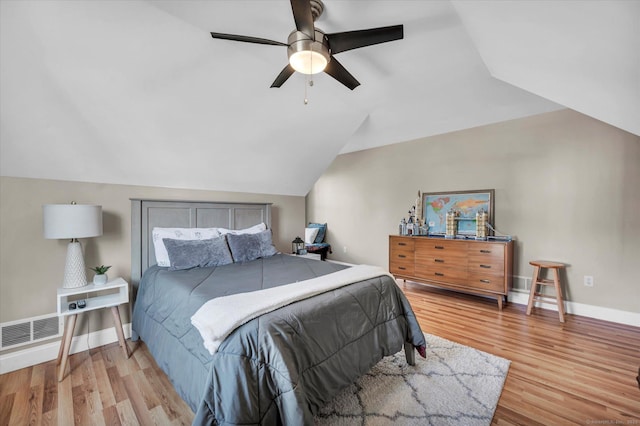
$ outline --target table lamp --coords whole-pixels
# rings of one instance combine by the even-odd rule
[[[44,239],[71,239],[68,245],[63,284],[63,288],[74,288],[87,286],[86,273],[81,244],[77,239],[99,236],[103,234],[102,215],[102,206],[77,204],[74,202],[70,204],[51,204],[43,206],[43,219]]]

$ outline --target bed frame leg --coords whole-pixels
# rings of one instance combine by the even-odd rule
[[[405,355],[407,363],[408,364],[412,366],[415,365],[415,350],[412,344],[408,342],[404,342],[404,346]]]

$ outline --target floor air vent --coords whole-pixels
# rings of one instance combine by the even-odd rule
[[[64,326],[63,317],[58,317],[56,313],[47,315],[9,322],[0,324],[0,334],[1,340],[0,350],[8,349],[49,339],[61,336]]]

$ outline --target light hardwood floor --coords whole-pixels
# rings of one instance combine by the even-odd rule
[[[557,313],[538,309],[530,316],[525,315],[526,306],[509,304],[500,313],[494,300],[442,291],[399,281],[426,333],[434,334],[508,359],[513,361],[492,423],[500,425],[513,424],[526,425],[609,424],[640,425],[640,390],[635,378],[640,364],[640,328],[569,315],[564,324],[559,323]],[[71,371],[61,383],[57,383],[55,360],[0,376],[0,425],[49,425],[190,424],[194,414],[177,395],[169,381],[156,365],[144,345],[128,342],[134,355],[127,361],[117,343],[70,356]]]

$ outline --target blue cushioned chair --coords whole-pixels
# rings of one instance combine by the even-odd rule
[[[332,253],[330,244],[326,243],[325,240],[327,228],[327,223],[309,223],[308,228],[320,228],[313,244],[305,244],[306,250],[310,253],[316,253],[321,255],[321,260],[325,260],[328,253]]]

